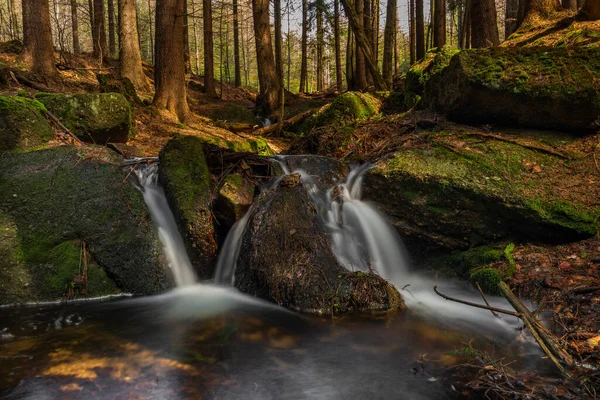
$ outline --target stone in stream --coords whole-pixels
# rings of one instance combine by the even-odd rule
[[[237,266],[235,285],[240,291],[259,297],[296,311],[318,314],[333,314],[357,311],[391,311],[405,308],[402,297],[392,285],[377,275],[371,273],[351,272],[340,265],[331,249],[331,241],[306,190],[300,183],[300,175],[294,174],[283,178],[279,187],[261,194],[257,200],[258,204],[250,212],[248,224],[243,237]]]
[[[151,294],[163,291],[173,286],[170,270],[163,256],[156,232],[141,194],[129,183],[120,167],[121,158],[105,147],[86,147],[60,146],[36,151],[5,153],[0,160],[0,304],[62,299],[67,294],[97,296],[123,292],[138,294]],[[82,262],[82,247],[87,248],[87,273]],[[87,274],[87,283],[81,278]]]
[[[125,143],[133,133],[131,105],[123,95],[116,93],[105,93],[99,94],[91,93],[70,95],[64,94],[37,93],[36,99],[45,105],[48,110],[54,115],[75,135],[83,141],[102,145],[110,142]]]
[[[35,100],[14,96],[0,96],[0,151],[19,149],[23,150],[37,147],[45,144],[54,137],[53,130],[44,116],[45,108],[43,104]]]

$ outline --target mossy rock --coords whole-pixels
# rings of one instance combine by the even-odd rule
[[[44,115],[46,110],[43,104],[38,101],[16,96],[0,96],[0,151],[19,149],[24,150],[38,147],[45,144],[54,137],[52,128],[49,124]]]
[[[274,155],[274,153],[269,146],[268,142],[263,137],[258,137],[251,139],[245,139],[237,141],[232,141],[212,136],[210,137],[202,138],[206,143],[213,144],[220,147],[237,152],[242,152],[255,153],[259,155],[266,156]]]
[[[496,48],[465,50],[455,55],[447,68],[426,84],[423,93],[422,106],[445,114],[452,120],[472,124],[493,124],[569,131],[580,135],[597,131],[600,112],[600,84],[597,78],[597,72],[600,68],[600,49],[579,49],[575,51],[569,49],[532,47],[527,48],[503,47]]]
[[[460,153],[435,144],[427,148],[398,151],[392,158],[380,163],[366,174],[364,180],[364,198],[378,204],[405,237],[434,248],[451,249],[464,249],[505,240],[567,242],[592,236],[600,230],[600,207],[568,190],[558,190],[552,180],[554,176],[570,176],[584,160],[566,162],[562,159],[513,144],[499,141],[472,142]],[[545,173],[530,173],[523,165],[529,162],[539,164]],[[440,132],[440,138],[448,133]]]
[[[493,268],[484,268],[473,271],[470,276],[469,279],[474,285],[478,284],[484,292],[495,295],[501,295],[502,293],[498,285],[502,281],[502,277],[499,271]]]
[[[371,94],[356,92],[347,92],[336,97],[333,102],[323,107],[316,113],[305,120],[299,128],[299,133],[306,134],[316,127],[326,126],[330,126],[334,129],[340,128],[346,125],[367,120],[379,113],[381,108],[381,101]]]
[[[62,146],[37,151],[9,153],[0,159],[0,304],[61,299],[68,293],[95,296],[124,292],[139,294],[151,294],[163,291],[172,286],[171,273],[163,256],[156,232],[140,192],[124,180],[125,176],[119,167],[120,159],[107,148]],[[81,278],[83,274],[82,249],[84,243],[88,251],[87,292],[83,291]]]
[[[252,204],[254,199],[255,184],[242,176],[241,174],[233,174],[225,176],[223,184],[219,192],[215,205],[215,213],[222,224],[229,228],[246,213]]]
[[[203,147],[203,141],[199,138],[191,136],[180,136],[169,141],[161,151],[159,155],[160,160],[159,179],[164,188],[169,203],[184,237],[191,260],[195,267],[199,277],[205,279],[211,277],[214,261],[216,257],[216,246],[211,207],[211,179]]]
[[[137,92],[133,84],[129,78],[117,78],[111,74],[96,74],[100,89],[101,93],[117,93],[121,94],[126,97],[131,104],[135,103],[142,104],[142,100],[138,97]]]
[[[235,274],[235,286],[241,291],[264,299],[293,310],[312,314],[330,315],[355,311],[393,311],[405,308],[402,297],[394,287],[377,275],[358,272],[349,272],[338,263],[331,249],[331,242],[308,194],[297,178],[285,179],[278,189],[264,193],[258,199],[258,206],[252,209],[243,238]]]
[[[38,93],[35,97],[70,130],[79,138],[84,141],[97,144],[105,144],[109,142],[126,143],[131,135],[133,135],[132,113],[130,104],[122,94],[116,93],[108,93],[96,94],[92,93],[71,95]]]

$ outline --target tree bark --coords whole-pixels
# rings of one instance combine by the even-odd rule
[[[415,0],[410,0],[409,9],[409,33],[410,55],[410,65],[413,65],[416,61],[416,35],[415,12]]]
[[[515,32],[517,27],[518,7],[519,0],[506,0],[505,15],[505,38],[508,38],[511,34]]]
[[[578,9],[578,7],[577,0],[562,0],[562,7],[568,10],[575,11],[579,10]]]
[[[77,0],[70,0],[71,12],[72,33],[73,53],[75,55],[79,55],[80,53],[79,33],[78,28],[77,2]]]
[[[363,32],[364,40],[368,40],[364,32],[364,4],[363,0],[356,0],[356,5],[351,7],[355,12],[356,17],[354,20],[354,24],[350,24],[353,31],[354,36],[353,36],[356,47],[355,52],[355,88],[358,90],[364,90],[368,88],[367,74],[365,62],[365,57],[357,36],[359,30]],[[342,4],[344,4],[344,0],[342,0]],[[346,12],[349,20],[348,12]]]
[[[214,72],[214,49],[213,42],[212,11],[212,0],[203,0],[203,21],[204,39],[203,37],[204,45],[204,85],[206,94],[210,97],[216,98],[217,96],[215,87]]]
[[[434,5],[434,23],[433,42],[433,46],[438,48],[443,47],[446,43],[446,0],[435,0]]]
[[[323,13],[322,2],[318,1],[316,3],[317,7],[316,12],[316,50],[317,58],[316,62],[317,66],[316,70],[317,80],[317,91],[324,91],[324,70],[323,66],[324,40]]]
[[[155,85],[156,89],[153,103],[155,107],[165,109],[175,115],[179,121],[184,122],[189,116],[190,112],[187,102],[185,75],[184,52],[183,39],[184,33],[183,24],[184,0],[158,0],[156,5],[155,74]]]
[[[308,21],[307,0],[302,0],[302,28],[301,51],[301,63],[300,80],[300,84],[299,93],[306,93],[307,81],[307,61],[308,39]]]
[[[352,29],[348,29],[347,35],[346,52],[346,81],[348,90],[353,91],[357,89],[356,76],[356,69],[355,71],[356,63],[356,46]]]
[[[280,80],[276,73],[276,69],[271,38],[269,7],[269,0],[252,0],[254,26],[259,84],[260,87],[256,102],[257,109],[259,109],[263,117],[269,116],[278,108],[280,101]]]
[[[380,0],[372,0],[372,16],[373,47],[373,51],[375,58],[375,64],[379,65],[379,37],[380,29],[379,31],[380,23]]]
[[[233,0],[233,23],[234,45],[234,87],[241,87],[241,74],[240,61],[239,26],[238,0]]]
[[[24,50],[23,54],[25,62],[31,65],[31,71],[45,80],[54,80],[59,76],[55,66],[49,4],[47,0],[40,1],[34,0],[23,0],[22,3]]]
[[[481,48],[495,46],[499,45],[499,36],[497,26],[497,20],[495,4],[495,0],[472,0],[471,5],[471,46],[474,48]]]
[[[420,60],[424,57],[425,53],[425,42],[424,19],[424,5],[423,0],[415,0],[415,25],[416,47],[416,61]]]
[[[283,85],[283,64],[282,25],[281,0],[274,0],[274,38],[275,58],[276,72],[279,82],[280,87],[284,86]]]
[[[520,0],[519,2],[518,19],[517,23],[518,27],[529,18],[533,18],[537,17],[542,18],[547,18],[551,13],[560,9],[560,4],[559,0]]]
[[[114,0],[108,0],[107,3],[108,21],[109,39],[109,53],[111,57],[115,55],[117,51],[115,32],[116,28],[115,27],[114,4]]]
[[[339,9],[339,0],[334,0],[334,33],[335,57],[336,79],[336,87],[338,91],[342,91],[343,81],[341,59],[340,29],[340,25],[339,20],[340,16]]]
[[[105,23],[104,4],[103,0],[93,0],[94,18],[94,25],[95,37],[93,45],[93,57],[101,59],[108,56],[108,52],[106,34]]]
[[[585,0],[585,2],[577,17],[581,20],[591,21],[595,21],[600,19],[600,0]]]
[[[187,0],[184,0],[183,28],[184,30],[183,42],[184,48],[184,59],[185,71],[187,75],[191,70],[191,64],[189,35],[188,12],[188,4]]]
[[[384,34],[383,72],[383,77],[388,87],[391,88],[393,79],[393,56],[395,45],[395,41],[397,21],[397,0],[388,0],[386,15],[386,22]]]
[[[120,45],[119,52],[119,69],[120,77],[129,79],[136,90],[143,90],[148,88],[148,83],[142,67],[142,61],[139,44],[139,40],[136,20],[137,13],[135,5],[135,0],[118,0]]]

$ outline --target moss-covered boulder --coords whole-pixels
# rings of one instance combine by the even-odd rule
[[[168,200],[188,247],[188,252],[200,278],[208,278],[212,276],[212,269],[216,255],[216,245],[211,206],[212,202],[211,179],[203,147],[203,141],[199,138],[191,136],[181,136],[169,141],[161,151],[159,156],[160,160],[159,179],[164,188]]]
[[[317,112],[305,120],[299,128],[300,133],[306,134],[315,128],[323,126],[328,126],[333,129],[337,129],[349,124],[367,120],[380,112],[381,106],[381,101],[374,96],[365,93],[355,92],[347,92],[336,97],[333,102],[323,107]]]
[[[45,109],[44,105],[38,101],[16,96],[0,96],[0,151],[19,149],[30,149],[45,144],[54,137],[52,129],[44,115]]]
[[[600,50],[596,49],[536,48],[521,48],[505,47],[462,51],[453,57],[449,66],[425,85],[422,101],[423,106],[445,114],[455,121],[473,124],[494,124],[524,127],[556,129],[581,134],[597,131],[600,112],[600,82],[597,78],[597,72],[600,68]]]
[[[219,225],[223,224],[225,227],[229,228],[245,214],[253,203],[254,198],[255,184],[247,179],[241,174],[231,174],[224,177],[224,180],[215,203],[215,214],[219,221]]]
[[[349,272],[338,263],[331,249],[331,242],[308,194],[300,183],[300,176],[288,175],[282,180],[278,189],[264,193],[258,198],[259,206],[252,209],[242,242],[236,272],[235,286],[241,291],[256,296],[297,311],[318,314],[332,314],[356,311],[391,311],[405,308],[404,303],[396,288],[377,275],[358,272]]]
[[[106,148],[61,146],[30,152],[6,153],[0,160],[0,304],[61,299],[65,296],[97,296],[122,292],[149,294],[160,292],[172,286],[172,279],[155,231],[142,196],[134,187],[124,180],[125,176],[119,167],[120,158]]]
[[[211,144],[230,150],[237,152],[242,152],[255,153],[264,156],[269,156],[274,154],[265,138],[260,137],[237,140],[228,140],[212,136],[208,136],[202,139],[210,144]]]
[[[600,208],[596,200],[596,189],[589,186],[590,171],[594,169],[593,161],[585,159],[569,160],[509,142],[497,140],[482,141],[476,137],[441,132],[432,145],[396,152],[393,157],[378,164],[364,177],[364,197],[379,205],[405,237],[433,248],[462,249],[514,238],[521,241],[541,240],[555,242],[566,242],[595,235],[600,228]]]
[[[35,98],[45,105],[47,109],[55,115],[64,125],[83,141],[98,144],[105,144],[109,142],[126,143],[133,132],[131,105],[123,95],[116,93],[106,93],[98,94],[92,93],[71,95],[61,94],[52,94],[40,93]]]

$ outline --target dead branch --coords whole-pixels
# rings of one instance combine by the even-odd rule
[[[466,301],[453,298],[442,293],[437,290],[437,286],[434,286],[435,293],[447,300],[448,300],[463,304],[478,308],[489,310],[504,314],[510,315],[515,317],[520,318],[520,314],[515,312],[502,309],[478,304]]]
[[[488,308],[491,307],[480,286],[478,282],[477,281],[476,285],[485,303]],[[500,316],[494,311],[490,309],[491,312],[495,317],[500,318]]]
[[[315,113],[319,108],[315,108],[301,113],[284,121],[281,125],[282,129],[295,124]],[[254,134],[260,136],[265,136],[270,133],[277,130],[280,124],[274,124],[267,127],[262,128],[255,131],[254,130]]]
[[[547,154],[555,156],[564,159],[570,160],[571,157],[562,153],[556,151],[546,147],[523,143],[516,139],[507,138],[499,135],[489,133],[475,132],[466,132],[463,134],[470,136],[476,136],[486,138],[493,139],[510,143],[515,144],[522,147],[534,150]]]
[[[76,136],[66,127],[60,122],[60,120],[49,111],[46,111],[46,115],[54,122],[63,130],[69,135],[78,143],[82,146],[86,145]]]

